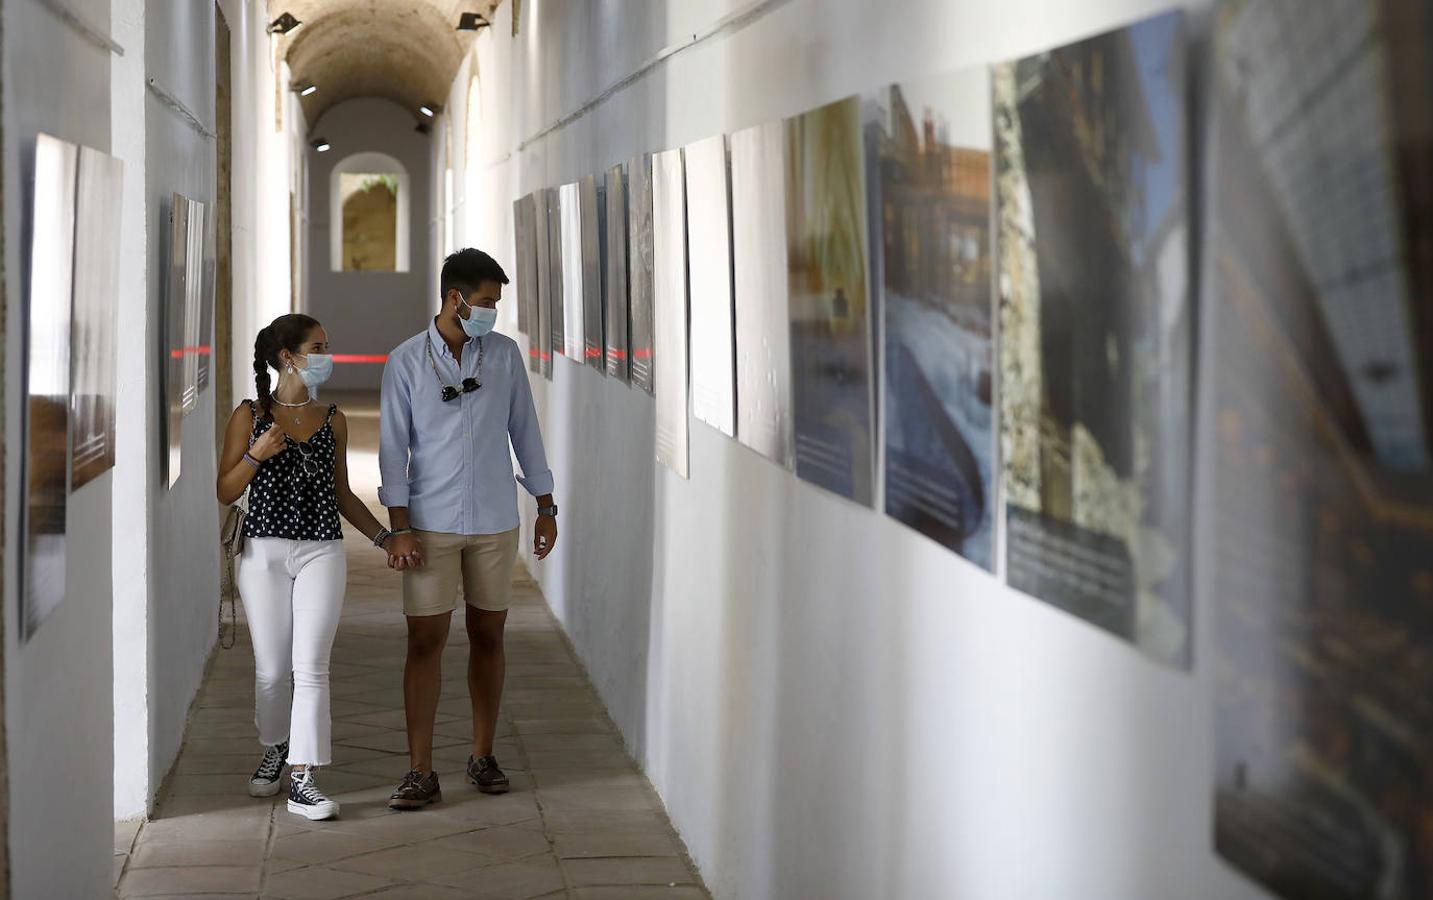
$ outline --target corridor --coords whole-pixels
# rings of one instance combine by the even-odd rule
[[[707,897],[652,788],[632,761],[532,580],[519,567],[508,625],[507,683],[495,751],[514,784],[509,795],[485,796],[462,780],[472,732],[466,681],[467,644],[459,619],[445,653],[443,691],[435,737],[435,764],[444,786],[443,802],[419,813],[392,813],[385,801],[408,767],[401,682],[405,643],[398,577],[364,539],[346,526],[350,584],[332,663],[334,764],[320,771],[319,783],[343,808],[337,822],[311,822],[286,812],[284,798],[248,798],[245,784],[257,761],[252,652],[241,617],[235,647],[219,651],[193,710],[187,740],[151,821],[117,828],[115,874],[120,897],[201,896],[334,900],[349,897],[423,900],[561,898],[576,900],[689,899]],[[377,497],[377,408],[373,398],[339,397],[350,421],[352,485],[361,498]]]

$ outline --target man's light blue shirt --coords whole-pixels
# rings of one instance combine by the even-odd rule
[[[379,501],[386,507],[407,507],[413,529],[465,535],[500,534],[520,526],[515,481],[536,497],[551,493],[555,484],[546,458],[524,360],[514,340],[493,332],[481,339],[483,361],[479,372],[479,339],[469,339],[462,349],[461,364],[454,356],[432,322],[427,331],[405,341],[390,354],[382,380]],[[483,387],[446,402],[440,398],[444,384],[459,388],[466,377],[476,378]],[[524,476],[514,479],[512,456],[516,456]]]

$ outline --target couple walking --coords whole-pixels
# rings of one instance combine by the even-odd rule
[[[442,798],[432,758],[433,732],[441,685],[441,658],[461,582],[470,648],[468,679],[473,711],[473,747],[465,775],[483,793],[503,793],[509,784],[492,751],[504,675],[503,637],[520,528],[509,442],[523,471],[519,481],[539,504],[533,552],[542,560],[555,546],[557,509],[524,361],[514,341],[492,331],[506,274],[490,256],[470,247],[447,258],[441,272],[442,309],[425,331],[398,346],[388,359],[382,382],[379,502],[388,508],[391,530],[384,527],[349,487],[346,457],[349,425],[337,405],[319,405],[312,397],[332,372],[328,333],[318,321],[298,313],[281,317],[259,332],[255,345],[256,400],[242,402],[228,421],[216,488],[220,502],[233,503],[248,489],[249,502],[236,578],[253,639],[256,674],[256,719],[264,754],[248,785],[253,797],[273,796],[281,791],[288,765],[288,810],[314,821],[338,816],[339,806],[319,789],[314,770],[331,762],[329,660],[347,585],[340,515],[367,537],[401,575],[408,640],[403,682],[411,769],[388,801],[393,809],[419,809]],[[269,369],[280,373],[272,390]]]

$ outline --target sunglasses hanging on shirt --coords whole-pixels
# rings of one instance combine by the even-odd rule
[[[480,380],[484,349],[482,339],[477,337],[478,349],[477,374],[479,378],[469,377],[463,379],[461,388],[448,384],[443,378],[437,368],[433,353],[431,340],[426,343],[427,356],[431,366],[441,388],[441,398],[444,403],[457,398],[461,395],[477,391],[482,385]]]

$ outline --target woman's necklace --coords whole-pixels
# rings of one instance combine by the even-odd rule
[[[312,397],[301,403],[288,403],[278,399],[276,396],[272,398],[273,403],[286,408],[293,409],[302,409],[307,407],[313,403]],[[303,423],[301,417],[296,414],[294,417],[294,424],[299,425]]]

